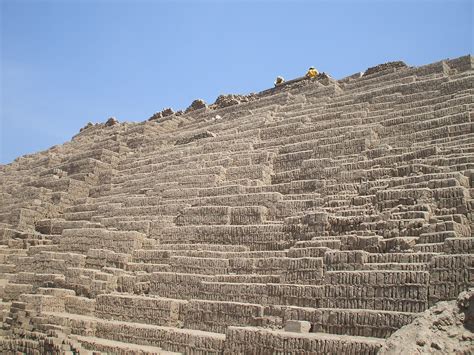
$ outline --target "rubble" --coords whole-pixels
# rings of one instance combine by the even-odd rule
[[[163,115],[161,111],[159,112],[157,112],[152,115],[148,120],[149,121],[157,120],[163,117]]]
[[[175,145],[182,145],[190,143],[194,141],[206,138],[212,138],[217,136],[213,133],[209,131],[203,131],[205,132],[198,133],[194,135],[187,137],[182,138],[176,141]]]
[[[462,292],[458,297],[457,300],[440,302],[424,312],[411,323],[401,328],[391,336],[380,350],[378,354],[382,355],[411,354],[471,354],[474,348],[474,290]]]
[[[85,126],[80,129],[80,132],[82,132],[82,131],[94,126],[95,125],[91,122],[88,122]]]
[[[372,67],[368,68],[363,74],[365,76],[371,75],[380,72],[390,69],[393,69],[398,70],[402,68],[406,68],[408,66],[402,61],[392,61],[394,62],[389,62]]]
[[[200,99],[197,99],[192,102],[192,103],[185,111],[185,113],[188,113],[197,110],[202,109],[207,107],[207,105],[204,100]]]
[[[175,113],[173,109],[171,108],[166,108],[161,111],[162,117],[165,117],[173,115]]]
[[[148,120],[148,121],[152,121],[159,120],[163,118],[171,116],[175,114],[174,110],[171,108],[166,108],[162,110],[162,111],[154,113]]]
[[[231,106],[252,101],[256,99],[256,95],[255,94],[243,95],[231,94],[227,94],[229,95],[220,95],[216,100],[210,107],[213,109],[225,108]]]

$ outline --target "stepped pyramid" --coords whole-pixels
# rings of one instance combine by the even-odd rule
[[[298,79],[254,95],[221,97],[213,106],[193,105],[185,112],[160,114],[145,122],[88,125],[68,143],[16,159],[12,164],[0,166],[0,290],[3,325],[0,335],[0,349],[3,353],[232,354],[376,354],[389,336],[438,301],[454,299],[474,284],[473,188],[474,150],[473,57],[466,56],[413,68],[401,62],[387,63],[337,81],[326,75],[313,79]]]

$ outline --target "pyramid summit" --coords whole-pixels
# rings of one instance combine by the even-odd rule
[[[42,152],[17,158],[13,163],[0,166],[0,307],[2,319],[0,353],[128,354],[344,354],[447,353],[472,350],[474,322],[474,272],[473,197],[474,143],[473,60],[470,55],[413,68],[402,62],[385,63],[337,81],[324,73],[313,79],[298,78],[253,95],[222,95],[211,106],[197,99],[184,111],[162,110],[141,123],[122,123],[112,117],[104,124],[87,124],[71,141]]]

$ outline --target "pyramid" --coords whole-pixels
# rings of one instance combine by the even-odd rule
[[[397,62],[383,64],[337,81],[325,73],[313,79],[298,78],[253,95],[223,95],[211,106],[197,99],[185,112],[165,110],[140,123],[120,123],[113,119],[104,124],[88,124],[71,141],[0,166],[0,308],[3,322],[0,337],[1,353],[128,354],[376,354],[392,334],[441,301],[453,300],[474,285],[473,187],[474,157],[473,59],[470,55],[416,67]]]

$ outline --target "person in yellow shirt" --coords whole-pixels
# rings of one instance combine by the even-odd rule
[[[285,79],[283,77],[279,76],[278,76],[275,81],[274,84],[274,86],[278,86],[283,84],[285,81]]]
[[[314,78],[319,75],[319,73],[314,67],[310,67],[307,72],[306,75],[307,78]]]

